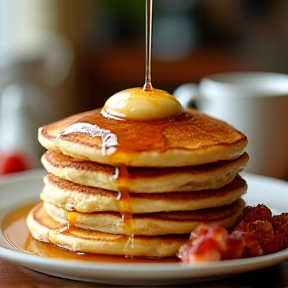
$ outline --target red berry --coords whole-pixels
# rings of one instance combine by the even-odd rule
[[[2,174],[6,174],[28,170],[28,167],[24,158],[20,154],[2,155],[4,154],[0,155],[0,175]]]

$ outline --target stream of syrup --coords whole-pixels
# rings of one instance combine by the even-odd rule
[[[105,103],[101,112],[105,117],[121,120],[147,121],[147,120],[167,118],[173,116],[183,114],[183,108],[176,98],[164,90],[156,89],[152,87],[151,72],[151,54],[152,30],[153,0],[146,0],[146,36],[145,59],[145,82],[143,88],[139,87],[126,89],[111,96]]]
[[[153,10],[152,12],[153,6],[153,0],[147,0],[146,5],[146,40],[145,59],[145,82],[143,88],[144,91],[149,91],[151,92],[153,90],[151,76],[151,51],[152,31],[152,20]]]

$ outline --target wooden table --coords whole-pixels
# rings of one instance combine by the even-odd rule
[[[40,288],[69,287],[73,288],[106,287],[122,287],[120,286],[115,286],[99,284],[68,280],[50,276],[35,272],[23,267],[0,260],[0,288],[30,288],[34,287]],[[181,286],[182,287],[217,288],[232,287],[241,288],[256,287],[267,288],[288,287],[288,261],[278,265],[249,273],[241,274],[233,277],[212,281],[192,284]],[[180,287],[178,286],[168,286],[171,287]]]

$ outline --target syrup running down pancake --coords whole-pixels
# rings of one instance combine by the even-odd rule
[[[240,171],[244,170],[249,158],[246,152],[236,159],[221,161],[195,166],[154,168],[148,167],[127,167],[127,172],[125,181],[121,181],[121,186],[132,192],[137,193],[158,193],[176,191],[199,191],[209,189],[218,189],[231,182]],[[76,159],[54,151],[47,151],[42,157],[42,164],[49,173],[73,182],[88,186],[98,187],[109,190],[117,191],[117,177],[114,176],[119,174],[118,168],[110,165]]]
[[[38,138],[41,144],[47,149],[60,152],[71,157],[117,166],[121,165],[141,167],[177,167],[210,163],[222,160],[232,160],[242,155],[247,144],[246,136],[224,122],[214,119],[195,110],[189,109],[182,114],[172,119],[163,119],[152,121],[117,120],[104,117],[101,113],[101,108],[78,114],[42,127],[39,130]]]
[[[83,213],[75,211],[70,211],[45,202],[43,207],[49,216],[54,220],[62,224],[67,225],[68,230],[73,227],[107,233],[129,235],[157,236],[161,235],[178,234],[188,234],[201,224],[206,224],[222,226],[228,228],[232,227],[241,214],[244,207],[244,201],[238,200],[229,205],[192,211],[176,211],[152,213],[134,214],[132,219],[133,223],[131,226],[123,225],[123,222],[121,213],[104,211],[106,212]]]
[[[212,189],[199,191],[181,192],[157,193],[129,193],[129,211],[134,214],[141,213],[147,213],[177,211],[188,211],[214,207],[218,207],[231,204],[242,196],[247,191],[247,184],[238,174],[232,182],[218,189]],[[45,203],[49,203],[65,209],[69,211],[77,211],[85,213],[98,212],[124,212],[125,203],[121,203],[119,192],[88,186],[82,185],[65,180],[50,174],[44,178],[45,185],[40,197]]]
[[[179,249],[187,240],[188,235],[183,233],[178,235],[173,234],[161,235],[161,233],[153,233],[149,236],[137,235],[133,232],[132,236],[119,233],[109,233],[101,232],[96,228],[94,231],[91,227],[87,228],[85,223],[79,224],[83,219],[82,217],[78,223],[73,221],[74,226],[61,223],[61,221],[56,221],[49,216],[41,204],[32,209],[28,216],[27,222],[33,237],[39,240],[47,242],[48,241],[61,247],[74,251],[126,256],[127,255],[153,257],[167,257],[176,255]],[[153,216],[142,217],[142,221],[135,220],[136,231],[143,233],[147,225],[155,223],[159,225],[158,228],[150,229],[154,232],[158,230],[163,231],[168,224],[172,225],[169,232],[171,232],[173,226],[179,229],[181,225],[188,226],[193,229],[197,227],[200,223],[215,224],[219,223],[225,227],[232,227],[237,219],[242,213],[244,206],[244,201],[240,200],[226,207],[216,208],[210,212],[209,209],[193,213],[187,216],[187,213],[183,215],[179,214],[175,216],[167,214],[166,216],[157,214],[153,220]],[[107,222],[112,224],[111,228],[117,230],[117,220],[113,223],[113,219],[108,219],[106,223],[105,219],[102,227],[105,227]],[[57,214],[57,209],[52,212]],[[90,220],[86,218],[86,224]],[[78,228],[75,224],[82,227]]]

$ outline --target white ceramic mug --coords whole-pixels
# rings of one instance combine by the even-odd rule
[[[227,122],[248,136],[248,145],[246,150],[250,157],[249,163],[244,171],[288,180],[288,75],[279,73],[257,72],[227,72],[207,76],[202,79],[199,84],[187,83],[180,86],[173,93],[183,106],[187,107],[192,100],[196,102],[197,109],[204,113]]]

